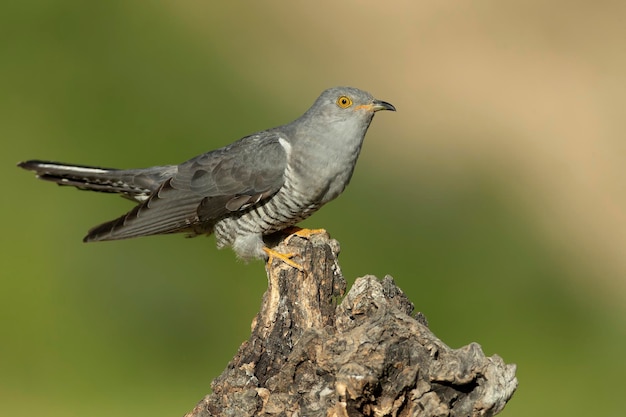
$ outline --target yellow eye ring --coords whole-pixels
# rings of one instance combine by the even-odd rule
[[[336,104],[341,108],[345,108],[343,109],[350,107],[353,103],[351,99],[347,96],[341,96],[337,99]]]

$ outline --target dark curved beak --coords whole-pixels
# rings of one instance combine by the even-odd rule
[[[379,100],[374,100],[372,103],[372,108],[375,112],[381,110],[397,111],[396,110],[396,108],[391,104],[387,102]]]

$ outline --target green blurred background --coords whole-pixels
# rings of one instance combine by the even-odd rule
[[[51,186],[14,167],[21,160],[35,158],[125,168],[177,163],[250,133],[286,122],[300,115],[324,88],[346,84],[362,88],[397,106],[399,112],[378,114],[370,129],[353,181],[347,192],[304,224],[327,229],[342,245],[341,265],[349,283],[362,274],[391,275],[429,320],[433,331],[454,348],[478,341],[488,355],[496,353],[518,366],[519,389],[502,415],[621,416],[626,334],[626,178],[624,174],[626,109],[625,2],[455,1],[334,2],[238,1],[219,3],[187,0],[87,2],[60,0],[3,2],[0,11],[0,170],[3,178],[0,301],[0,414],[6,416],[177,416],[192,409],[246,338],[266,285],[262,262],[240,263],[230,250],[216,251],[213,237],[191,239],[169,236],[87,245],[80,242],[89,227],[125,212],[131,205],[123,199]]]

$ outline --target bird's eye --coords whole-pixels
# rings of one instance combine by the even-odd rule
[[[346,108],[350,107],[353,103],[351,99],[349,97],[345,96],[340,96],[337,100],[336,102],[338,106],[345,109]]]

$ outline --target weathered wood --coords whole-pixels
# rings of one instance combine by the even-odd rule
[[[370,416],[490,416],[500,412],[516,390],[515,365],[506,365],[499,356],[485,357],[479,345],[474,343],[459,349],[450,349],[428,329],[425,318],[421,314],[413,315],[413,305],[388,275],[382,281],[370,275],[357,279],[350,291],[338,306],[338,300],[344,293],[346,285],[337,261],[340,246],[326,234],[318,234],[306,239],[295,237],[286,244],[282,242],[275,248],[278,252],[299,254],[293,259],[304,267],[303,273],[277,260],[266,267],[269,287],[263,298],[261,309],[253,321],[251,338],[242,344],[238,352],[222,374],[212,382],[212,391],[185,417],[232,416],[314,416],[325,417]]]

